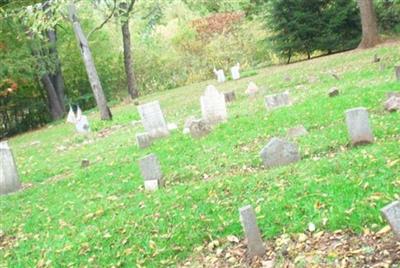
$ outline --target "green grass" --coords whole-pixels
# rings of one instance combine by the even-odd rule
[[[257,70],[257,75],[217,86],[221,91],[236,90],[237,101],[228,105],[229,121],[220,125],[207,137],[195,141],[178,130],[166,139],[158,140],[149,149],[139,150],[135,143],[135,133],[142,130],[138,127],[132,127],[130,122],[139,118],[136,107],[132,104],[114,107],[114,121],[101,122],[96,111],[89,112],[93,132],[86,136],[75,134],[73,126],[59,122],[39,130],[10,139],[23,183],[32,183],[30,188],[16,194],[0,197],[0,229],[9,237],[15,237],[14,247],[0,249],[0,267],[33,267],[40,261],[54,267],[79,267],[142,266],[149,267],[172,266],[190,256],[195,248],[211,240],[232,235],[243,237],[238,214],[238,207],[249,204],[256,208],[259,225],[266,240],[282,233],[304,232],[309,222],[314,222],[319,230],[351,229],[360,233],[365,227],[378,229],[385,224],[379,214],[379,208],[400,196],[400,113],[386,113],[381,106],[387,91],[400,91],[400,83],[394,80],[394,67],[400,60],[399,44],[391,44],[372,50],[354,51],[294,64]],[[302,123],[311,133],[296,140],[301,150],[302,161],[289,166],[268,170],[262,169],[259,152],[272,136],[284,136],[288,128]],[[181,127],[188,115],[200,115],[199,97],[208,84],[216,81],[209,81],[141,98],[140,103],[159,99],[169,122],[177,122]],[[353,148],[349,144],[344,118],[345,109],[361,106],[368,107],[376,140],[374,144]],[[153,193],[145,192],[138,168],[137,159],[153,151],[159,157],[166,180],[166,188]],[[295,102],[293,106],[267,112],[263,102],[263,95],[290,89]],[[248,100],[244,93],[249,81],[254,81],[264,90],[256,101]],[[372,60],[375,53],[382,57],[387,68],[383,71]],[[334,98],[327,97],[327,90],[334,86],[339,87],[341,94]],[[92,164],[86,169],[79,168],[82,158],[89,158]],[[336,72],[341,79],[336,81],[328,72]],[[318,82],[309,83],[309,76],[317,76]],[[99,135],[112,127],[110,133],[104,137]],[[284,79],[288,74],[292,78],[289,82]]]

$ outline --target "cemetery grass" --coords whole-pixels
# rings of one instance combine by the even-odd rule
[[[74,133],[73,126],[58,122],[39,130],[15,137],[10,140],[25,189],[15,194],[0,197],[0,267],[84,267],[139,266],[148,267],[174,266],[194,254],[196,248],[206,245],[211,241],[233,235],[243,239],[237,208],[250,204],[255,208],[259,226],[266,241],[285,233],[291,234],[304,232],[311,221],[321,231],[350,230],[360,234],[366,229],[377,231],[386,225],[379,213],[379,209],[400,196],[400,113],[386,113],[381,106],[388,91],[400,91],[400,84],[394,78],[394,66],[400,62],[399,43],[385,45],[371,50],[358,50],[294,64],[257,70],[257,75],[219,85],[213,80],[140,98],[141,103],[158,99],[168,121],[178,123],[180,129],[167,138],[155,142],[150,148],[139,150],[135,142],[135,133],[142,131],[140,126],[132,126],[131,121],[140,119],[134,103],[113,107],[114,120],[110,122],[99,121],[97,111],[88,112],[92,132],[87,136]],[[182,134],[182,126],[187,115],[200,115],[199,97],[209,83],[213,83],[222,91],[235,90],[238,100],[228,105],[229,121],[218,126],[206,137],[196,140]],[[284,137],[287,129],[302,123],[310,133],[295,140],[301,150],[302,160],[295,164],[269,170],[261,168],[260,150],[274,136]],[[344,119],[344,110],[361,106],[368,108],[376,143],[354,148],[350,146]],[[145,192],[136,160],[152,151],[159,157],[165,177],[166,187],[154,193]],[[267,112],[263,103],[264,95],[289,90],[294,98],[294,105]],[[244,93],[249,81],[255,81],[263,90],[256,100],[249,100]],[[339,88],[341,94],[333,99],[327,96],[328,90],[335,86]],[[380,63],[371,63],[376,52],[386,67],[381,71]],[[81,160],[86,158],[91,162],[88,168],[80,168]],[[330,73],[336,73],[341,80],[336,80]]]

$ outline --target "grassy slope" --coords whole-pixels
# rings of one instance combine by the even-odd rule
[[[41,260],[55,267],[88,265],[102,267],[120,264],[129,267],[136,264],[151,267],[176,263],[192,254],[194,248],[212,239],[233,234],[242,237],[237,208],[250,203],[256,208],[260,227],[266,239],[284,232],[302,232],[309,222],[314,222],[318,229],[331,230],[349,228],[359,232],[364,227],[379,228],[385,224],[379,216],[379,208],[400,195],[400,113],[384,113],[381,105],[387,91],[400,91],[400,83],[395,81],[393,66],[400,61],[400,51],[397,43],[371,50],[350,52],[291,65],[260,70],[256,76],[220,85],[220,90],[235,90],[238,100],[228,106],[230,118],[228,122],[219,126],[208,136],[199,140],[193,140],[179,131],[167,138],[156,142],[150,149],[138,150],[134,136],[141,129],[130,126],[130,122],[139,118],[134,104],[114,108],[114,122],[97,121],[97,114],[91,113],[93,133],[87,136],[75,134],[72,126],[61,123],[11,139],[23,182],[34,184],[31,188],[13,195],[0,197],[0,228],[9,236],[17,236],[15,247],[0,250],[0,266],[19,267],[32,267]],[[302,123],[311,133],[297,140],[304,160],[296,164],[271,170],[260,169],[259,150],[274,136],[284,136],[287,128]],[[142,98],[141,102],[159,99],[169,121],[183,124],[185,117],[200,114],[199,97],[208,83],[204,82]],[[369,109],[376,140],[376,144],[355,148],[349,147],[344,118],[344,110],[361,105]],[[167,184],[166,188],[154,193],[144,193],[136,159],[150,152],[156,153],[161,161]],[[295,105],[270,112],[265,111],[262,97],[250,102],[243,93],[249,81],[254,81],[265,89],[264,94],[290,89],[295,101]],[[377,64],[371,64],[374,53],[378,53],[387,66],[383,73]],[[328,98],[326,92],[333,86],[340,87],[341,95],[335,98]],[[89,158],[93,164],[87,169],[80,169],[81,158]],[[113,125],[123,126],[114,129],[104,138],[98,134]],[[339,82],[327,73],[334,70],[341,78]],[[309,76],[317,76],[318,82],[309,83]],[[289,82],[283,79],[287,74],[293,79]]]

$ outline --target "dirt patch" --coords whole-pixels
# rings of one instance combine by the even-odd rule
[[[16,238],[15,237],[6,235],[1,229],[0,232],[0,250],[5,250],[3,249],[11,248],[15,242],[16,240]]]
[[[213,241],[202,247],[197,249],[197,254],[178,267],[264,267],[268,268],[279,267],[373,267],[399,267],[400,263],[400,241],[395,239],[391,232],[389,227],[385,227],[381,231],[374,233],[366,229],[363,235],[358,235],[350,231],[337,231],[333,233],[319,232],[312,234],[282,235],[274,240],[266,241],[267,254],[261,259],[256,258],[250,261],[246,257],[246,241],[240,241],[236,237],[232,236],[217,241]]]

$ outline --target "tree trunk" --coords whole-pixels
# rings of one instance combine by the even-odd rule
[[[374,9],[372,0],[357,0],[360,11],[362,27],[362,39],[359,45],[359,48],[368,48],[373,47],[379,43],[380,41],[378,30],[376,15]]]
[[[104,93],[102,87],[100,80],[97,73],[91,52],[85,35],[77,18],[76,13],[75,7],[72,2],[69,6],[69,14],[77,40],[78,41],[82,56],[86,69],[89,79],[94,96],[98,107],[100,111],[101,119],[104,120],[112,120],[112,115],[110,110],[107,105],[107,101]]]
[[[50,46],[49,50],[50,54],[54,59],[55,69],[54,73],[51,74],[51,80],[58,97],[63,110],[65,113],[65,87],[64,80],[62,74],[61,67],[61,63],[59,58],[57,49],[56,45],[57,39],[56,31],[54,30],[48,30],[47,33],[48,38]]]
[[[127,18],[125,22],[122,23],[122,28],[121,26],[123,39],[124,55],[124,59],[125,71],[127,80],[128,92],[132,99],[134,99],[138,97],[138,91],[136,83],[135,76],[133,68],[133,64],[131,50],[131,38],[129,26],[129,19]]]
[[[61,102],[60,104],[59,98],[51,80],[49,74],[44,74],[40,79],[43,86],[47,93],[48,105],[51,115],[54,120],[57,120],[62,118],[64,114],[64,107],[62,107]]]

